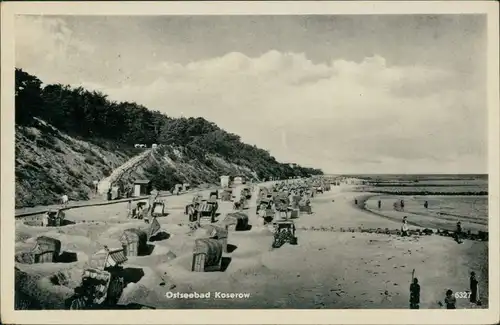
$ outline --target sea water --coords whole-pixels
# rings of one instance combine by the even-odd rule
[[[379,175],[378,184],[368,183],[369,191],[375,194],[365,202],[365,208],[370,211],[394,220],[400,220],[407,215],[409,223],[420,227],[439,228],[452,230],[456,228],[456,223],[460,221],[464,230],[479,231],[488,231],[488,198],[486,194],[488,190],[488,183],[484,176],[474,177],[469,175],[463,176],[458,175],[437,177],[434,175],[427,177],[419,175],[418,182],[408,178],[401,178],[381,179]],[[404,209],[400,207],[400,200],[404,200]],[[428,208],[423,205],[427,200]],[[378,208],[379,199],[382,207]],[[364,192],[368,188],[364,186]],[[376,194],[380,191],[384,194]],[[406,195],[409,191],[412,195]],[[480,192],[484,195],[476,195]],[[420,196],[418,193],[426,194]]]

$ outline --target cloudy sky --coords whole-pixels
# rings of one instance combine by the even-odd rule
[[[487,172],[487,109],[485,95],[486,26],[484,17],[474,15],[407,16],[165,16],[147,17],[19,16],[16,20],[16,66],[36,75],[45,83],[63,83],[102,91],[117,101],[134,101],[172,116],[201,116],[242,137],[243,141],[269,150],[279,160],[317,167],[331,173],[462,173]]]

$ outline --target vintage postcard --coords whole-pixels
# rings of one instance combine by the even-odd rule
[[[8,2],[2,4],[1,318],[5,324],[279,324],[491,324],[499,322],[499,203],[498,2],[443,2],[98,2]]]

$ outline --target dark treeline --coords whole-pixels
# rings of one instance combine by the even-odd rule
[[[287,164],[280,163],[265,150],[241,142],[239,136],[227,132],[203,118],[171,118],[157,111],[151,111],[141,105],[130,102],[115,102],[108,99],[106,95],[96,91],[89,91],[80,87],[76,88],[59,84],[42,85],[42,81],[21,69],[15,69],[15,117],[17,125],[29,125],[35,116],[42,119],[68,134],[91,141],[99,139],[110,140],[131,147],[136,143],[173,145],[185,147],[193,159],[205,159],[205,153],[217,154],[229,161],[256,171],[259,178],[301,176],[323,174],[321,170],[297,166],[293,169]]]

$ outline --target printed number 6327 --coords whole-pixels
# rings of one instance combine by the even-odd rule
[[[459,299],[462,298],[470,298],[471,294],[471,292],[455,292],[455,298]]]

